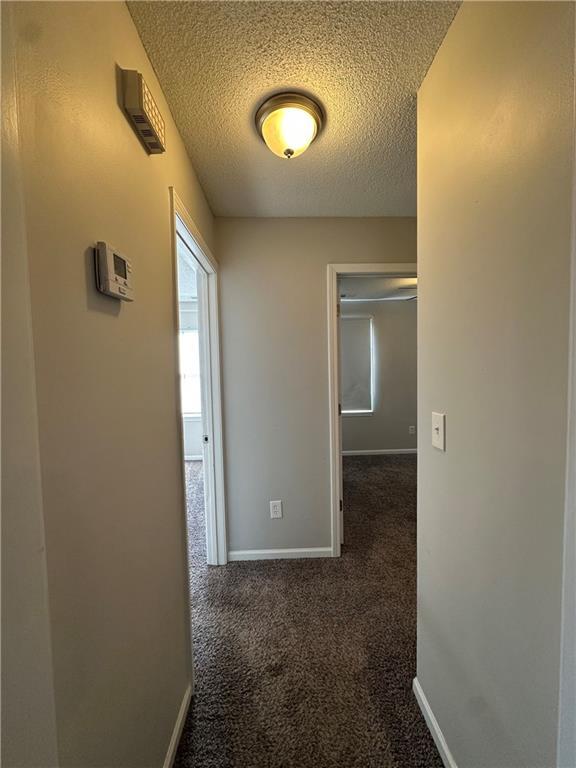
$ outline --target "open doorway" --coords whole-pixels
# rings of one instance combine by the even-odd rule
[[[196,228],[176,194],[172,191],[177,312],[180,401],[186,506],[186,527],[190,566],[193,552],[195,561],[211,565],[225,564],[227,560],[223,470],[222,428],[220,394],[217,271],[217,264],[198,234]]]
[[[416,264],[333,264],[328,266],[328,319],[330,406],[330,447],[332,522],[332,554],[337,557],[345,540],[345,511],[347,496],[344,486],[345,471],[357,479],[370,473],[383,476],[381,492],[387,492],[385,475],[390,469],[397,475],[404,470],[408,483],[415,482],[415,456],[405,457],[416,452],[416,316],[417,281]]]
[[[206,418],[206,406],[202,385],[205,374],[205,329],[201,312],[205,290],[206,276],[188,245],[181,220],[177,219],[177,251],[179,330],[178,336],[182,427],[187,509],[187,533],[192,550],[202,561],[211,562],[212,544],[205,511],[210,505],[210,483],[206,481],[205,472],[208,441]]]

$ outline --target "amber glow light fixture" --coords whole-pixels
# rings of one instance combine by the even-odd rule
[[[308,147],[320,132],[323,122],[323,114],[320,105],[309,97],[296,93],[280,93],[268,99],[261,105],[256,114],[256,125],[259,133],[270,150],[276,155],[285,159],[290,159],[301,155]]]

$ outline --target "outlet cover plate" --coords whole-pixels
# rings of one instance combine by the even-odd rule
[[[271,519],[277,519],[282,518],[283,514],[282,509],[282,500],[276,500],[274,501],[270,501],[270,515]]]
[[[445,424],[446,416],[444,413],[432,412],[432,446],[443,452],[446,450],[445,443]]]

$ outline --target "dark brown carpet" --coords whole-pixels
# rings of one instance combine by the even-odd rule
[[[192,529],[192,606],[195,668],[195,694],[175,762],[176,768],[437,768],[443,766],[411,692],[415,669],[416,457],[408,456],[346,457],[344,463],[345,529],[346,542],[341,559],[292,560],[233,563],[221,568],[206,567],[200,465],[187,464],[190,524]]]

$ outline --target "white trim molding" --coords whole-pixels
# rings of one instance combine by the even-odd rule
[[[417,274],[417,263],[333,263],[327,265],[327,318],[328,340],[328,380],[330,471],[331,544],[332,556],[339,557],[343,538],[343,514],[340,503],[342,496],[341,417],[339,412],[340,392],[339,370],[340,368],[338,308],[339,301],[338,288],[338,278],[342,275],[406,276],[411,277]]]
[[[417,678],[413,679],[413,690],[418,704],[435,743],[445,768],[458,768],[457,764],[451,752],[437,720],[431,708],[427,698]]]
[[[177,717],[163,765],[163,768],[172,768],[175,757],[182,732],[190,704],[192,695],[192,686],[189,684],[186,689]]]
[[[270,549],[266,550],[262,549],[248,550],[233,550],[228,552],[228,559],[230,562],[235,561],[258,560],[283,559],[315,558],[328,557],[332,556],[332,547],[323,547],[321,548]]]
[[[342,456],[367,455],[386,455],[409,454],[417,454],[417,448],[399,448],[397,449],[378,449],[356,450],[342,450]]]

